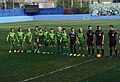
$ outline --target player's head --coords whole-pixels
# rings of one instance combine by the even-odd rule
[[[53,29],[52,27],[50,30],[50,31],[52,34],[54,30]]]
[[[66,32],[66,29],[64,28],[61,30],[64,32]]]
[[[28,26],[27,31],[30,32],[30,28]]]
[[[83,31],[83,29],[81,28],[79,28],[79,33],[82,33]]]
[[[13,32],[14,32],[14,29],[12,27],[10,31]]]
[[[113,30],[113,25],[109,25],[109,29],[112,30]]]
[[[48,30],[46,26],[44,29],[44,31],[47,31]]]
[[[58,31],[61,32],[62,30],[62,28],[60,27],[58,27]]]
[[[22,30],[22,28],[18,28],[18,31],[21,32]]]
[[[36,32],[39,28],[38,26],[35,26],[35,27]]]
[[[101,30],[101,27],[99,26],[97,26],[97,30]]]
[[[90,24],[88,27],[89,30],[92,30],[92,26]]]
[[[42,28],[39,28],[39,31],[42,32]]]
[[[71,28],[71,32],[74,32],[74,28],[72,26]]]

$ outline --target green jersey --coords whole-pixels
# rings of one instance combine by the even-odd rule
[[[43,32],[39,32],[38,34],[39,38],[39,42],[42,43],[43,41]]]
[[[15,40],[16,38],[16,34],[14,32],[10,32],[7,37],[7,40]]]
[[[60,41],[62,37],[61,33],[57,31],[56,35],[57,37],[57,41]]]
[[[85,41],[85,37],[83,33],[78,33],[77,38],[78,36],[78,41],[81,41],[79,42],[83,41],[82,42]]]
[[[23,40],[24,38],[24,33],[22,32],[17,32],[17,39],[19,40]]]
[[[49,37],[50,41],[55,41],[55,34],[53,33],[49,33]]]
[[[45,32],[44,33],[43,38],[45,39],[43,40],[48,40],[48,31],[47,31]]]
[[[27,41],[31,41],[32,39],[32,33],[31,32],[27,32],[27,34],[26,34],[24,39]]]
[[[62,41],[68,41],[68,37],[67,33],[62,33]]]

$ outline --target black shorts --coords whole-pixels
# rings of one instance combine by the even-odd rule
[[[87,41],[87,45],[90,46],[92,46],[93,48],[94,44],[94,43]]]
[[[100,46],[98,45],[102,46],[103,45],[102,42],[96,42],[96,46]]]
[[[116,44],[116,42],[109,42],[109,47],[114,47]]]

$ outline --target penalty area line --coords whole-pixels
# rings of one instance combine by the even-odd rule
[[[73,67],[75,67],[79,65],[80,65],[91,62],[97,60],[97,58],[93,58],[95,59],[91,59],[77,64],[72,65],[62,68],[61,68],[57,70],[53,71],[43,74],[32,77],[18,82],[27,82],[38,78],[50,75],[55,73],[60,72],[64,70],[69,69]]]

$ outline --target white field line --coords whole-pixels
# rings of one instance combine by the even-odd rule
[[[97,58],[93,58],[95,59],[91,59],[77,64],[71,65],[63,68],[57,69],[59,70],[52,71],[48,73],[43,74],[29,78],[24,80],[18,82],[27,82],[35,79],[49,75],[59,72],[60,72],[64,70],[69,69],[73,67],[75,67],[79,65],[91,62],[97,60]]]

